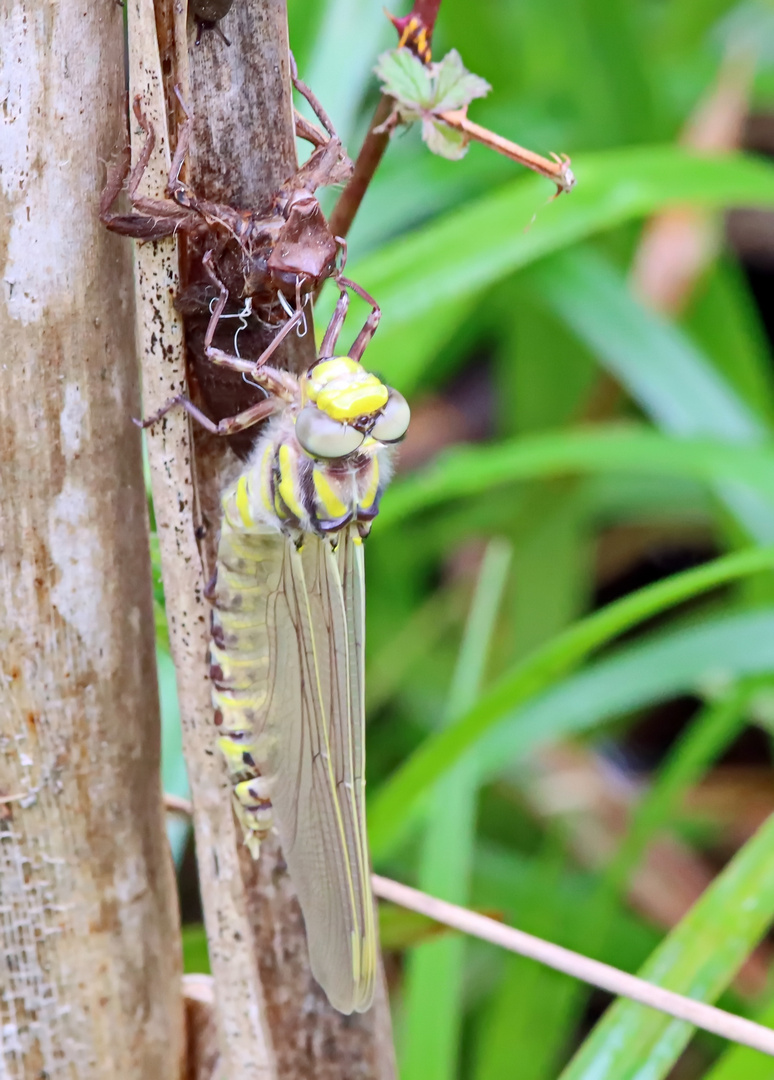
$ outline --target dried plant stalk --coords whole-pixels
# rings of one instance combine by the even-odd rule
[[[155,515],[160,546],[171,649],[175,663],[185,754],[192,790],[200,882],[211,964],[217,985],[217,1009],[221,1057],[225,1074],[256,1080],[272,1080],[275,1073],[259,977],[255,964],[236,849],[236,832],[225,774],[219,757],[215,755],[210,686],[206,660],[209,638],[209,609],[204,597],[201,565],[193,527],[195,492],[193,483],[191,433],[187,414],[180,408],[147,432]],[[143,406],[146,413],[152,413],[172,394],[186,391],[183,325],[172,301],[180,288],[176,241],[170,239],[136,247],[137,339],[143,370]],[[171,154],[166,133],[166,108],[153,0],[131,0],[128,13],[130,41],[130,86],[133,97],[138,94],[158,139],[142,184],[150,195],[165,191]],[[133,129],[133,161],[144,138],[143,132]]]
[[[245,0],[231,9],[223,27],[233,45],[227,49],[215,34],[206,35],[197,48],[191,48],[193,28],[188,26],[189,83],[183,91],[196,119],[188,179],[203,196],[246,208],[263,205],[296,168],[286,9],[285,0]],[[258,864],[242,849],[241,862],[279,1076],[307,1080],[391,1080],[396,1075],[388,1003],[383,984],[374,1007],[367,1014],[343,1017],[333,1009],[310,974],[302,916],[277,842],[265,842]],[[233,462],[231,452],[213,439],[196,435],[196,464],[207,566],[211,567],[219,520],[219,495]],[[311,332],[301,339],[292,334],[280,362],[295,372],[307,368],[314,357],[314,338]],[[178,22],[178,70],[184,74],[186,62],[180,55],[181,39]]]
[[[159,482],[156,504],[160,534],[166,533],[164,567],[167,607],[181,693],[181,711],[186,718],[185,752],[192,783],[198,857],[220,1022],[222,1051],[234,1061],[235,1040],[242,1040],[238,1065],[224,1066],[224,1072],[249,1079],[272,1067],[268,1039],[257,1036],[256,1025],[262,1030],[260,993],[250,986],[260,967],[277,1073],[283,1077],[390,1079],[395,1075],[389,1013],[383,986],[378,1004],[368,1015],[344,1018],[332,1009],[310,974],[302,918],[277,843],[265,843],[258,866],[241,849],[241,879],[233,869],[237,854],[229,798],[215,749],[205,658],[208,617],[196,592],[202,581],[193,571],[195,522],[207,578],[212,570],[220,517],[219,494],[238,465],[225,443],[194,430],[192,487],[184,468],[190,450],[187,420],[170,413],[159,427]],[[163,84],[170,122],[179,110],[170,88],[177,83],[194,117],[193,141],[186,165],[187,180],[201,196],[248,208],[263,205],[296,167],[285,4],[279,0],[247,0],[231,9],[224,29],[233,45],[227,48],[216,34],[205,35],[198,47],[193,46],[193,26],[186,25],[183,5],[156,0],[155,19],[161,70],[176,73]],[[138,282],[151,298],[147,348],[156,348],[156,361],[146,376],[146,412],[183,386],[183,373],[170,298],[178,289],[172,266],[158,267]],[[313,334],[301,339],[292,336],[281,358],[286,367],[302,371],[314,357]],[[189,356],[202,346],[202,319],[189,318],[184,327]],[[190,244],[181,261],[184,286],[201,254]],[[158,75],[142,94],[156,94],[155,121],[159,128],[163,120]],[[152,193],[160,195],[166,180],[164,158],[157,160]],[[212,895],[227,880],[233,903],[227,911]],[[148,44],[137,43],[137,71],[143,71],[150,55]],[[240,922],[243,881],[249,898],[249,926]],[[252,1045],[266,1055],[266,1065],[244,1058]],[[207,724],[199,726],[206,699]],[[172,334],[160,345],[161,334]]]
[[[131,268],[127,247],[102,229],[96,213],[105,160],[120,137],[123,54],[122,9],[110,4],[70,7],[49,1],[8,0],[0,17],[0,97],[5,104],[0,119],[0,244],[4,266],[0,315],[3,349],[0,419],[3,465],[0,475],[2,678],[0,684],[0,935],[3,975],[0,984],[0,1074],[9,1080],[46,1076],[76,1080],[178,1078],[183,1041],[177,909],[159,785],[159,715],[155,672],[147,519],[138,433],[130,423],[140,404],[132,343]]]

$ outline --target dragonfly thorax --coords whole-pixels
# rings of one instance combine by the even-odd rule
[[[223,498],[232,521],[235,515],[247,531],[260,527],[289,534],[304,533],[332,535],[351,523],[358,523],[364,536],[378,511],[379,497],[391,474],[391,448],[370,437],[363,439],[355,452],[334,460],[321,460],[310,457],[296,438],[296,422],[291,408],[271,420],[256,446],[249,466]]]

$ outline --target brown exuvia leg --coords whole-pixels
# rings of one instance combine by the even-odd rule
[[[381,316],[381,311],[378,305],[371,295],[353,281],[343,278],[339,278],[340,284],[350,288],[371,306],[372,310],[365,323],[349,350],[348,355],[356,361],[361,361],[364,352],[376,332]]]
[[[342,279],[336,278],[340,288],[340,295],[333,313],[325,332],[320,348],[320,358],[332,356],[346,317],[349,304],[349,295]]]
[[[129,171],[129,147],[124,152],[124,161],[109,173],[108,181],[100,199],[100,219],[112,231],[142,239],[157,239],[173,235],[180,229],[190,230],[200,225],[199,217],[168,199],[154,199],[137,193],[155,145],[155,134],[153,126],[142,111],[141,100],[137,95],[133,105],[134,114],[146,137],[135,166]],[[128,175],[127,191],[135,213],[124,215],[112,213],[110,209]]]
[[[294,86],[308,102],[325,129],[332,138],[336,138],[336,133],[331,120],[324,108],[316,96],[308,86],[298,78],[298,71],[294,56],[290,52],[291,78]]]

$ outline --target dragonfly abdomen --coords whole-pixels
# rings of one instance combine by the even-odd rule
[[[245,524],[231,518],[227,504],[220,544],[210,651],[210,671],[219,747],[225,759],[232,787],[236,814],[244,830],[245,842],[254,857],[258,855],[260,843],[273,827],[271,792],[273,779],[266,767],[270,735],[261,731],[268,695],[270,652],[268,620],[271,597],[278,587],[284,539],[280,533],[253,526],[248,534]]]

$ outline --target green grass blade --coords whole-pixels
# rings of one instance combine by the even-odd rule
[[[705,1076],[703,1080],[774,1080],[774,1058],[749,1048],[737,1045],[727,1049]],[[761,1013],[753,1018],[763,1025],[774,1027],[774,1001],[771,1001]]]
[[[668,699],[687,694],[714,694],[740,678],[764,676],[774,669],[774,609],[769,608],[715,616],[640,637],[636,642],[626,645],[559,682],[532,701],[512,711],[482,738],[475,755],[483,779],[501,774],[504,764],[518,761],[536,747],[551,741],[585,732]]]
[[[716,207],[731,205],[769,205],[774,202],[774,167],[744,156],[705,157],[671,145],[610,151],[578,157],[573,163],[579,184],[571,194],[546,205],[550,190],[545,180],[533,177],[521,178],[398,239],[351,265],[351,276],[378,297],[384,313],[378,334],[369,348],[369,365],[405,392],[415,388],[431,356],[412,347],[412,340],[434,310],[478,293],[522,267],[603,230],[677,204]],[[321,309],[321,324],[333,299],[331,295]]]
[[[704,439],[678,439],[634,426],[613,425],[588,431],[542,434],[485,445],[463,445],[446,451],[420,471],[395,482],[380,512],[379,532],[403,521],[410,515],[459,497],[479,494],[499,485],[515,481],[576,474],[633,474],[688,478],[711,484],[733,481],[753,487],[774,504],[774,452],[769,447],[731,444]]]
[[[401,1077],[405,1080],[453,1080],[457,1074],[463,1006],[463,978],[466,942],[462,936],[454,935],[420,945],[409,956],[406,986],[406,1026],[401,1059]],[[432,795],[426,819],[419,875],[419,888],[461,905],[467,905],[474,850],[478,780],[476,770],[463,761],[438,783]],[[511,554],[510,546],[501,540],[493,540],[486,550],[457,662],[446,709],[448,723],[473,705],[480,691],[496,619],[505,586]]]
[[[698,568],[679,574],[641,590],[585,618],[528,657],[508,673],[454,725],[429,738],[380,789],[370,808],[370,837],[376,858],[397,838],[409,819],[417,799],[481,740],[507,712],[529,700],[602,646],[630,628],[684,601],[727,583],[774,567],[774,547],[745,551],[720,558]]]
[[[605,874],[607,884],[621,888],[640,859],[650,839],[668,824],[670,818],[679,808],[680,800],[690,787],[698,783],[706,771],[742,731],[745,726],[750,697],[761,686],[761,679],[745,681],[733,688],[719,700],[701,710],[671,748],[650,789],[635,809],[627,834]],[[770,679],[763,679],[763,685],[770,685]]]
[[[662,428],[683,436],[709,433],[728,440],[759,441],[766,430],[762,417],[754,413],[683,331],[642,306],[631,295],[623,278],[601,257],[590,251],[566,252],[533,271],[534,280],[545,297],[637,401]],[[719,493],[751,537],[766,544],[774,539],[774,513],[769,499],[761,499],[758,493],[732,482],[719,484]]]
[[[649,981],[701,1001],[714,1002],[766,930],[774,915],[774,814],[735,857],[657,949],[639,974]],[[619,1000],[611,1007],[561,1075],[560,1080],[660,1080],[667,1075],[694,1032],[692,1026],[629,1001]]]
[[[710,434],[728,440],[748,440],[762,437],[766,426],[683,331],[634,299],[622,275],[598,253],[583,248],[556,256],[529,273],[540,294],[594,352],[641,406],[666,430],[684,436]]]

